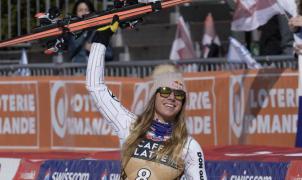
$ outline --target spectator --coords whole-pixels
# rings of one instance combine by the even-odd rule
[[[204,23],[204,33],[201,44],[202,50],[202,57],[204,58],[215,57],[219,57],[221,54],[221,43],[219,38],[215,30],[214,21],[213,17],[211,13],[208,13]]]
[[[67,36],[68,53],[68,61],[79,63],[87,63],[90,50],[91,46],[91,40],[95,32],[90,30],[85,30],[80,33],[81,34],[73,35],[71,34]],[[94,13],[95,9],[91,1],[87,0],[78,0],[75,4],[72,11],[72,15],[79,18],[83,18],[89,14]],[[112,48],[109,46],[106,51],[105,59],[108,61],[113,59]]]
[[[266,24],[258,28],[261,34],[260,35],[259,46],[260,54],[258,55],[273,55],[288,54],[292,54],[293,50],[293,35],[289,28],[288,29],[287,20],[285,16],[285,15],[278,14],[278,15],[273,16]]]
[[[292,54],[293,50],[292,46],[293,44],[293,35],[289,28],[288,28],[286,15],[281,14],[277,14],[269,19],[267,23],[257,28],[260,36],[252,36],[258,34],[258,33],[253,34],[249,31],[244,32],[245,40],[247,48],[252,51],[256,55],[275,55],[288,54]],[[231,10],[236,10],[236,0],[225,0],[228,4]],[[256,18],[257,13],[253,13],[250,17]],[[258,4],[258,13],[260,9],[260,0]],[[246,28],[250,26],[246,22]],[[249,11],[254,12],[252,7]],[[257,46],[259,41],[259,47]],[[257,53],[259,48],[259,54]],[[255,4],[257,3],[253,1]],[[255,6],[250,6],[253,7]]]
[[[90,42],[93,35],[93,31],[89,31],[85,30],[80,33],[81,34],[74,35],[72,34],[68,35],[66,39],[68,48],[68,61],[79,63],[86,63],[88,59],[88,54],[90,50],[91,44]],[[83,18],[84,16],[94,12],[95,10],[93,4],[88,0],[78,0],[75,4],[72,11],[72,15],[78,18]]]
[[[301,17],[302,11],[302,5],[301,0],[297,2],[298,4],[298,13],[299,15],[295,17],[290,18],[288,22],[289,27],[299,38],[294,39],[296,40],[296,41],[294,45],[294,49],[296,54],[302,55],[302,28],[301,30],[302,24],[302,15]]]

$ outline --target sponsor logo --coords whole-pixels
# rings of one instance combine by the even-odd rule
[[[52,83],[51,92],[51,119],[52,129],[55,135],[62,139],[68,136],[78,135],[87,136],[110,135],[113,133],[111,127],[106,122],[103,118],[97,117],[88,117],[87,114],[97,112],[97,109],[93,101],[89,95],[84,93],[85,94],[77,93],[75,90],[69,93],[70,89],[70,85],[65,82],[57,81]],[[111,92],[111,96],[113,96]]]
[[[135,150],[134,149],[133,157],[140,159],[144,159],[145,160],[158,162],[174,168],[177,168],[177,163],[171,159],[168,155],[165,154],[161,156],[158,156],[157,152],[160,151],[163,147],[160,142],[157,143],[151,140],[147,139],[145,139],[140,142]]]
[[[272,176],[254,175],[248,175],[246,171],[247,170],[244,170],[243,175],[232,175],[230,178],[230,180],[271,180],[273,179]]]
[[[230,91],[229,112],[230,126],[234,133],[237,138],[238,138],[241,136],[243,129],[243,119],[245,106],[244,105],[244,86],[242,82],[242,77],[238,76],[233,76],[235,77],[230,78]]]
[[[172,84],[172,88],[173,87],[176,89],[184,89],[184,86],[182,82],[180,81],[175,80]]]
[[[119,101],[115,95],[114,96],[113,92],[108,89],[108,92],[113,99],[118,102],[119,102]]]
[[[111,173],[110,175],[109,173],[109,180],[120,180],[121,178],[120,179],[120,174],[115,173]]]
[[[90,174],[89,173],[81,172],[69,172],[67,167],[64,172],[56,172],[58,171],[51,172],[50,169],[48,169],[44,177],[44,180],[51,180],[49,179],[56,180],[89,180],[90,176]]]
[[[203,175],[204,171],[203,173],[204,166],[203,161],[203,156],[201,152],[198,152],[197,155],[198,155],[199,167],[200,170],[199,171],[200,179],[204,179],[204,173]]]
[[[64,92],[65,83],[60,81],[56,81],[58,82],[54,83],[51,89],[51,120],[52,126],[55,132],[59,137],[64,138],[67,126],[66,119],[65,121],[66,114],[68,111],[68,101],[67,97]]]
[[[23,82],[17,81],[11,82],[1,82],[0,85],[1,92],[0,95],[0,135],[7,139],[11,139],[8,141],[1,141],[1,147],[10,146],[18,149],[22,149],[26,147],[36,148],[38,143],[37,135],[38,131],[38,111],[39,111],[37,98],[38,94],[37,89],[38,91],[37,83],[28,81]]]

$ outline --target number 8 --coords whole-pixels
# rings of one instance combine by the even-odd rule
[[[136,179],[134,180],[148,180],[148,179],[151,175],[151,171],[147,169],[143,168],[139,170],[137,174],[138,175]]]

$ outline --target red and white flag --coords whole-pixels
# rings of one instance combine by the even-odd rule
[[[196,58],[196,54],[194,50],[193,45],[190,34],[190,32],[186,25],[182,16],[180,16],[177,23],[177,27],[175,39],[173,42],[172,48],[170,54],[170,59],[172,60],[189,59]]]
[[[216,33],[214,24],[214,20],[212,14],[210,13],[208,13],[204,23],[204,33],[202,41],[202,54],[203,58],[212,57],[218,56],[219,52],[219,48],[221,45],[220,39],[219,38]]]
[[[237,4],[233,19],[231,26],[232,31],[250,31],[255,29],[262,25],[266,24],[269,19],[274,15],[283,13],[284,11],[280,6],[277,1],[278,0],[237,0]]]
[[[280,8],[281,8],[283,12],[280,13],[285,14],[283,13],[291,14],[289,15],[294,17],[298,15],[297,9],[298,11],[297,4],[296,0],[277,0],[278,3]]]
[[[245,46],[244,46],[237,40],[235,38],[229,37],[230,42],[229,44],[229,48],[228,52],[227,57],[228,62],[239,63],[243,63],[247,64],[248,68],[251,69],[260,69],[261,67],[261,65],[252,57],[251,53],[247,50]]]
[[[22,49],[21,57],[19,63],[21,65],[28,65],[28,59],[27,54],[25,49]],[[30,70],[27,68],[23,67],[23,68],[18,69],[18,74],[22,76],[30,76]]]

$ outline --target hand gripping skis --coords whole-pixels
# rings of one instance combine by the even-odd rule
[[[14,38],[6,40],[0,41],[0,48],[14,45],[35,40],[52,37],[58,37],[54,46],[61,46],[60,45],[60,40],[64,34],[64,33],[69,32],[71,33],[81,31],[85,29],[95,28],[103,26],[110,24],[112,19],[114,15],[118,15],[121,22],[130,20],[132,22],[136,22],[131,20],[135,19],[136,20],[147,14],[155,12],[178,5],[191,2],[191,0],[169,0],[167,1],[157,1],[153,3],[148,3],[146,4],[142,3],[128,6],[92,15],[81,20],[72,21],[71,19],[65,19],[59,20],[54,23],[44,27],[42,26],[36,30],[32,33]],[[55,47],[53,48],[59,48]]]

